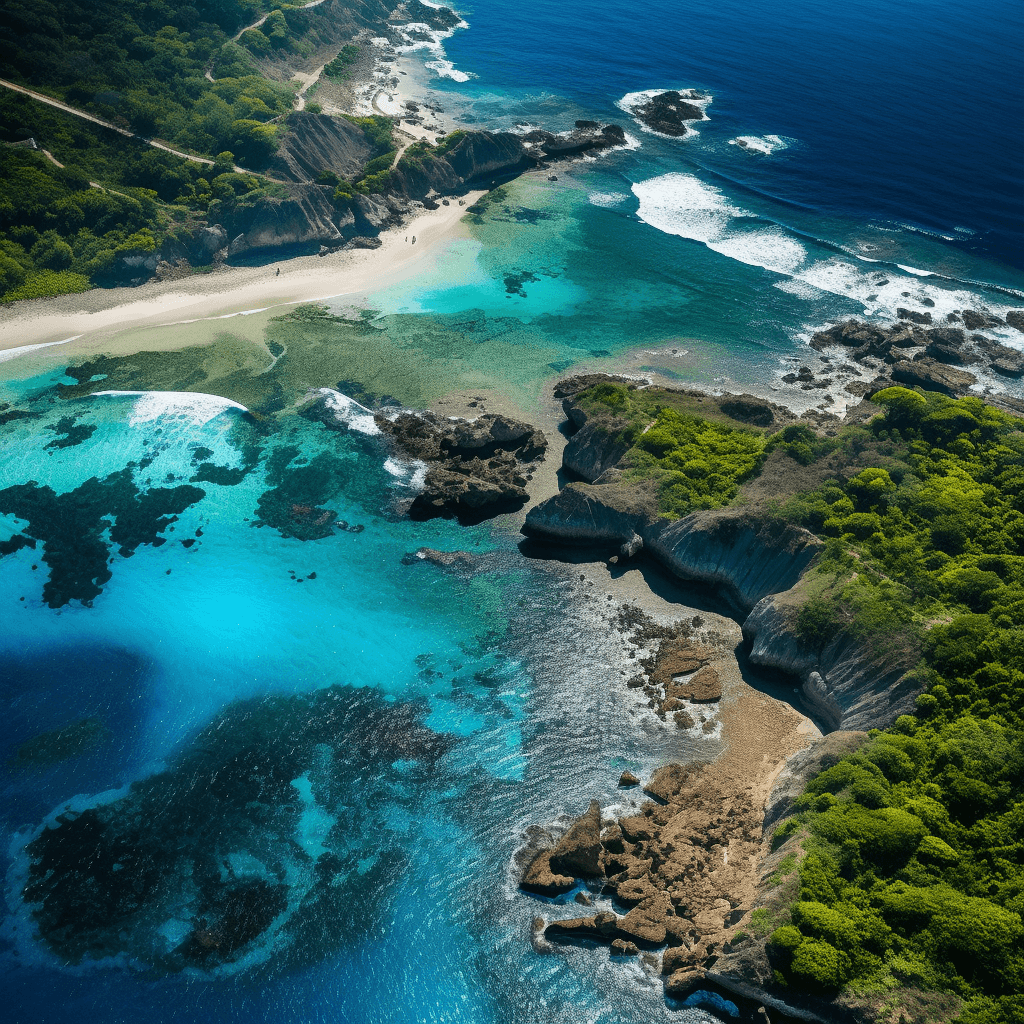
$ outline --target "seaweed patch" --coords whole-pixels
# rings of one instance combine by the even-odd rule
[[[390,703],[374,690],[335,686],[309,694],[260,698],[232,704],[201,732],[170,768],[133,784],[126,796],[79,811],[62,811],[44,825],[24,848],[30,862],[22,892],[42,942],[66,963],[125,954],[158,970],[213,969],[245,959],[248,964],[280,953],[291,959],[318,959],[381,922],[395,878],[405,863],[400,853],[382,844],[390,803],[412,806],[437,776],[436,765],[455,741],[422,725],[425,702]]]
[[[140,545],[161,546],[167,539],[162,535],[181,512],[205,497],[205,490],[191,485],[140,490],[134,481],[130,467],[100,479],[94,476],[70,492],[59,494],[33,481],[0,490],[0,514],[12,515],[28,523],[21,533],[32,541],[41,541],[43,548],[42,559],[51,570],[42,592],[43,600],[54,609],[76,600],[89,607],[112,576],[109,564],[114,546],[122,557],[130,557]],[[6,545],[25,546],[13,538]],[[109,541],[103,538],[109,527]]]

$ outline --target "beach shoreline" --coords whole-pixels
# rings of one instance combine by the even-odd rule
[[[257,267],[229,267],[179,280],[111,289],[95,289],[75,294],[21,301],[0,308],[0,351],[12,358],[17,349],[29,350],[41,345],[70,344],[73,351],[91,350],[114,333],[134,328],[163,326],[244,315],[276,306],[318,301],[380,289],[417,275],[427,261],[438,257],[449,243],[465,236],[464,213],[487,192],[478,189],[433,210],[422,210],[404,224],[382,231],[380,248],[349,250],[324,255],[286,258]]]

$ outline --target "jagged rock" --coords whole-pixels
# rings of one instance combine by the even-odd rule
[[[553,850],[550,857],[551,871],[576,877],[594,877],[601,873],[600,805],[597,800],[592,800],[587,812],[575,821]]]
[[[373,232],[378,232],[393,222],[394,216],[386,200],[380,197],[368,195],[356,195],[352,202],[353,210],[357,227],[365,233],[367,227]]]
[[[421,547],[416,552],[403,556],[402,564],[415,564],[419,562],[428,562],[437,566],[447,568],[455,566],[466,567],[473,567],[473,557],[466,551],[441,551],[427,547]]]
[[[655,892],[618,920],[618,931],[621,936],[642,946],[655,947],[663,944],[666,940],[666,918],[674,915],[669,897],[665,892]]]
[[[977,342],[979,348],[990,362],[991,368],[1002,375],[1015,378],[1024,377],[1024,352],[985,338]]]
[[[671,764],[662,767],[655,771],[649,783],[644,787],[645,791],[658,798],[669,803],[673,802],[684,789],[690,778],[690,773],[688,769],[678,764]]]
[[[593,902],[589,895],[581,891],[576,893],[574,897],[574,902],[584,906],[591,906]]]
[[[934,321],[930,312],[922,313],[899,307],[896,311],[898,319],[908,320],[918,324],[930,324]]]
[[[976,381],[976,377],[971,373],[948,366],[928,357],[924,357],[909,361],[901,361],[894,364],[891,371],[893,379],[904,386],[913,387],[920,387],[925,390],[941,392],[951,397],[957,397],[967,392]]]
[[[433,464],[426,474],[421,492],[414,500],[410,512],[416,516],[446,515],[468,516],[487,509],[491,514],[522,505],[528,497],[524,467],[543,457],[547,442],[542,432],[529,425],[501,415],[486,414],[474,420],[448,419],[429,413],[416,414],[404,412],[393,418],[378,414],[375,421],[379,429],[390,436],[406,454]]]
[[[345,249],[379,249],[383,244],[382,240],[376,237],[358,236],[353,236],[344,246]]]
[[[211,255],[228,245],[228,234],[221,224],[214,224],[202,228],[199,232],[196,240],[200,248],[206,253]]]
[[[553,897],[571,891],[577,883],[573,877],[556,873],[551,869],[550,860],[552,851],[546,850],[538,853],[526,869],[520,881],[520,887],[526,891],[549,897]]]
[[[618,782],[619,787],[623,788],[635,786],[640,784],[640,779],[631,772],[627,771],[623,771]]]
[[[647,127],[661,134],[678,137],[687,133],[686,121],[703,120],[704,114],[700,107],[689,101],[692,96],[685,98],[679,91],[671,90],[655,95],[632,110],[633,115]]]
[[[1024,310],[1009,310],[1005,315],[1005,322],[1012,327],[1021,332],[1024,332]]]
[[[962,319],[966,328],[970,330],[980,330],[988,328],[1001,326],[1004,323],[999,318],[988,314],[984,314],[974,310],[966,309],[961,312]]]
[[[673,696],[699,703],[704,703],[718,701],[722,695],[722,689],[719,674],[714,668],[707,666],[697,671],[685,684],[678,684],[673,687]]]

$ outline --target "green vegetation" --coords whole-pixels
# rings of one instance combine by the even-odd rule
[[[827,995],[840,990],[882,1000],[894,1021],[904,1009],[916,1020],[928,1005],[948,1020],[959,1011],[965,1024],[1024,1021],[1024,577],[1024,422],[971,397],[955,399],[893,387],[874,396],[882,414],[823,438],[801,423],[769,435],[729,418],[713,400],[651,388],[639,390],[606,381],[576,397],[591,426],[629,449],[619,464],[625,481],[653,481],[661,513],[669,518],[744,500],[742,485],[771,457],[773,482],[785,494],[786,455],[820,485],[762,505],[770,523],[799,525],[822,537],[825,546],[800,584],[805,600],[793,613],[793,628],[803,648],[821,657],[837,637],[858,639],[884,671],[908,672],[907,685],[920,687],[916,714],[901,716],[888,731],[873,731],[866,745],[819,774],[772,836],[772,850],[792,842],[769,881],[777,902],[752,912],[749,930],[765,938],[778,982]]]
[[[873,731],[866,747],[813,778],[797,805],[797,815],[776,829],[773,846],[804,830],[799,897],[768,944],[779,978],[795,986],[826,992],[849,986],[862,993],[907,987],[954,992],[965,1001],[961,1021],[981,1024],[1024,1020],[1024,682],[1024,424],[973,397],[959,400],[892,387],[874,397],[885,412],[864,427],[849,427],[828,444],[793,434],[770,441],[805,465],[844,448],[854,465],[828,482],[781,505],[776,514],[830,539],[812,577],[818,592],[800,609],[794,626],[804,646],[820,651],[840,629],[920,653],[916,677],[925,684],[916,715],[904,715],[887,731]]]
[[[336,80],[349,80],[352,76],[352,71],[362,51],[361,46],[349,44],[343,47],[335,59],[324,66],[324,74],[329,78]]]
[[[597,420],[600,429],[631,448],[620,463],[626,480],[652,480],[657,488],[660,514],[675,519],[695,510],[723,507],[736,497],[741,482],[755,474],[763,462],[765,447],[764,433],[736,422],[720,412],[716,417],[717,406],[704,407],[688,396],[656,389],[639,390],[612,383],[602,383],[580,395],[580,405]]]
[[[254,20],[263,5],[249,0],[182,0],[170,5],[158,0],[5,0],[0,39],[0,58],[8,78],[54,96],[142,136],[160,138],[193,152],[209,156],[228,149],[258,168],[273,150],[267,133],[254,128],[291,109],[291,90],[260,75],[243,48],[229,43],[229,36],[249,20]],[[274,46],[285,17],[280,11],[272,13],[263,27],[271,36],[255,32]],[[215,81],[206,80],[205,73],[211,68]]]

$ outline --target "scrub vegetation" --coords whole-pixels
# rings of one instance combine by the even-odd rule
[[[915,714],[900,716],[889,730],[872,730],[865,746],[816,776],[773,838],[773,849],[790,843],[777,883],[799,854],[799,892],[788,908],[756,911],[751,925],[766,936],[777,983],[819,993],[848,992],[877,999],[905,990],[951,993],[962,1001],[960,1021],[979,1024],[1024,1020],[1024,553],[1024,422],[971,397],[958,399],[892,387],[873,397],[882,414],[823,438],[802,424],[769,434],[731,424],[708,408],[690,409],[691,396],[677,395],[674,405],[655,389],[637,391],[606,382],[576,398],[608,433],[633,445],[620,464],[627,476],[657,480],[659,511],[668,517],[743,501],[742,481],[755,477],[767,456],[778,450],[805,467],[820,467],[820,487],[768,503],[769,517],[807,528],[826,542],[805,580],[809,597],[794,615],[793,628],[805,649],[821,652],[839,634],[856,636],[882,657],[907,658],[922,689]]]

